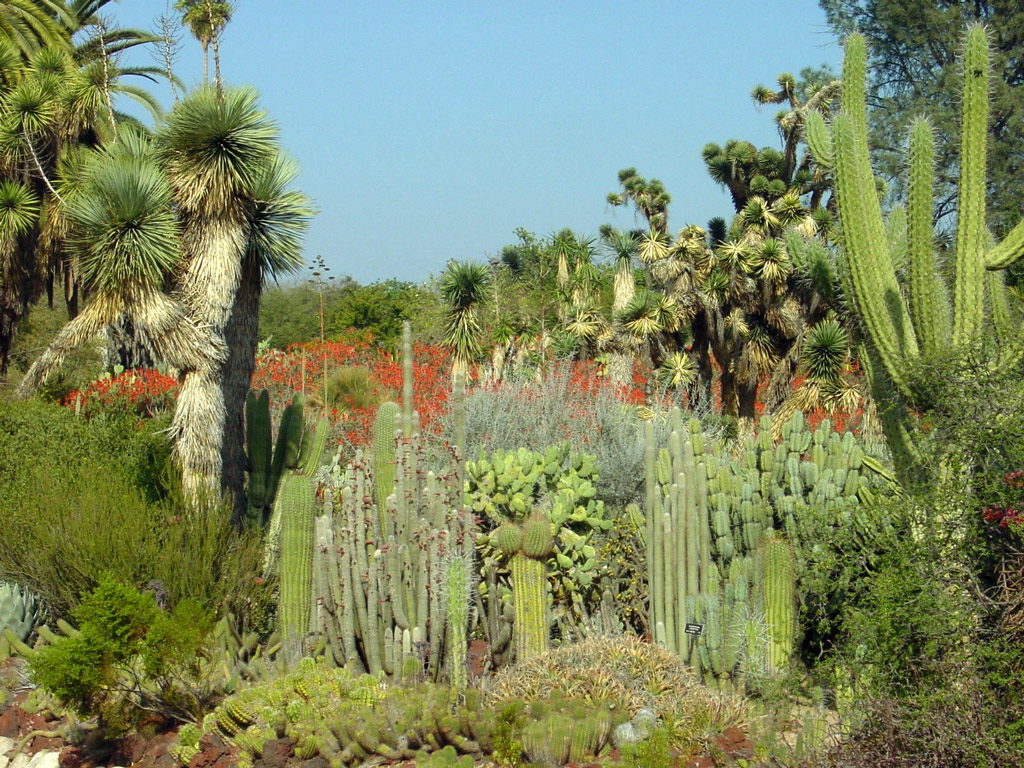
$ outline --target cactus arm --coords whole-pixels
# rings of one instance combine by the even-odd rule
[[[1000,346],[1014,339],[1018,330],[1017,323],[1013,319],[1002,272],[985,272],[986,293],[993,326],[997,340]]]
[[[911,128],[909,147],[908,231],[909,249],[910,304],[914,326],[924,354],[933,356],[946,345],[949,336],[948,319],[943,311],[943,295],[934,257],[932,219],[934,192],[933,188],[934,166],[934,139],[932,127],[926,119],[917,119]]]
[[[963,347],[975,340],[980,331],[984,312],[983,260],[979,256],[984,253],[986,244],[985,213],[986,145],[988,126],[988,87],[989,69],[988,42],[984,27],[977,25],[969,29],[964,53],[963,120],[961,142],[959,198],[955,272],[953,346]]]
[[[1003,240],[985,254],[985,265],[988,270],[997,270],[1006,268],[1014,263],[1024,256],[1024,220],[1021,220]]]
[[[903,302],[888,253],[880,207],[875,188],[868,151],[866,125],[857,125],[849,115],[841,114],[834,121],[837,170],[836,180],[846,257],[856,301],[872,344],[876,347],[885,370],[902,392],[909,392],[906,372],[908,359],[917,358],[918,350],[909,315]],[[859,51],[864,55],[862,39]],[[847,59],[852,57],[848,46]]]
[[[805,122],[805,137],[809,148],[817,164],[823,168],[831,170],[834,166],[834,153],[831,135],[823,115],[819,111],[815,110],[808,113]]]

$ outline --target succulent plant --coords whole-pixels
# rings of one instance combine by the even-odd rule
[[[24,643],[29,637],[41,618],[41,607],[35,595],[27,589],[17,584],[9,582],[0,582],[0,630],[9,629],[17,639]]]

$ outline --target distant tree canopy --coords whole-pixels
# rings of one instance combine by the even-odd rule
[[[423,314],[420,310],[433,301],[430,292],[414,284],[393,279],[361,285],[348,277],[323,285],[324,333],[327,340],[335,339],[350,328],[371,333],[377,340],[390,345],[400,338],[402,321],[409,320],[417,325]],[[274,347],[284,348],[291,344],[320,339],[320,289],[315,283],[300,283],[280,286],[265,291],[261,300],[259,334]]]
[[[993,72],[989,148],[989,224],[1000,238],[1024,215],[1024,200],[1018,192],[1024,166],[1024,6],[1016,0],[961,2],[950,0],[818,0],[833,30],[842,37],[857,30],[870,42],[870,93],[876,107],[871,114],[877,168],[893,180],[898,180],[907,129],[912,118],[925,113],[932,119],[939,141],[937,152],[939,184],[936,214],[941,218],[956,211],[955,181],[959,172],[956,160],[959,155],[959,52],[965,26],[975,22],[986,23],[993,54]]]

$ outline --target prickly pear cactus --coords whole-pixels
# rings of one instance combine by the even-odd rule
[[[521,448],[516,451],[498,451],[466,464],[466,504],[498,530],[498,535],[483,540],[482,562],[484,566],[500,552],[511,555],[527,544],[514,541],[516,535],[503,525],[508,522],[520,524],[536,513],[547,518],[554,537],[546,563],[556,615],[571,615],[575,607],[589,597],[598,600],[594,579],[597,572],[596,550],[592,543],[594,533],[611,529],[612,520],[605,517],[604,503],[597,498],[598,475],[594,457],[586,454],[571,455],[568,442],[539,452]]]

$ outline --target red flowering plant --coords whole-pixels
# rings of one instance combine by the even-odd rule
[[[61,402],[84,418],[90,418],[103,414],[133,414],[141,418],[152,418],[174,408],[179,384],[176,380],[155,370],[145,369],[123,371],[114,376],[106,375],[95,380],[83,390],[76,390],[68,394]]]
[[[995,527],[1006,529],[1019,536],[1024,536],[1024,499],[1021,492],[1024,491],[1024,470],[1016,470],[1005,473],[1003,483],[1011,499],[1006,503],[996,503],[987,505],[982,512],[984,520]]]
[[[361,447],[371,441],[373,423],[378,405],[382,402],[399,398],[402,388],[402,363],[399,355],[380,345],[368,334],[346,336],[343,340],[290,345],[286,350],[269,350],[259,356],[252,380],[253,390],[268,389],[274,411],[282,409],[295,392],[303,392],[312,408],[322,407],[331,422],[331,446]],[[437,418],[445,410],[450,384],[450,364],[448,352],[440,347],[419,343],[413,343],[413,407],[418,412],[421,430],[437,431]]]

